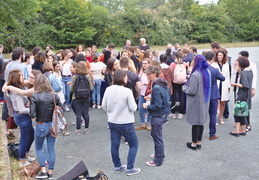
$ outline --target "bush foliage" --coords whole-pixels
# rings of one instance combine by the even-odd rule
[[[79,44],[83,44],[87,46],[94,44],[98,46],[104,47],[111,42],[118,46],[123,46],[126,40],[130,39],[133,45],[138,45],[140,37],[145,37],[149,45],[164,45],[168,43],[179,43],[190,42],[205,43],[214,41],[229,42],[259,40],[259,0],[221,0],[216,4],[209,4],[201,5],[197,2],[193,0],[126,0],[112,0],[108,1],[96,0],[89,1],[83,0],[2,0],[0,10],[0,44],[3,44],[8,52],[16,46],[22,46],[29,50],[36,46],[44,47],[49,44],[53,45],[55,49],[75,47]]]

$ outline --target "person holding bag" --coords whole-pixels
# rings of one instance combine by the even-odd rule
[[[237,60],[236,59],[235,66],[236,71],[237,69],[238,75],[236,78],[235,83],[231,84],[232,87],[234,87],[234,91],[235,103],[241,102],[246,102],[248,105],[248,109],[252,108],[251,107],[252,87],[253,73],[251,69],[252,68],[249,68],[250,63],[248,59],[245,57],[240,56]],[[240,135],[246,135],[246,116],[241,116],[237,114],[234,114],[235,124],[235,130],[229,133],[229,134],[237,137]]]
[[[56,138],[52,136],[50,132],[50,128],[52,124],[52,121],[54,106],[53,92],[52,87],[46,76],[42,74],[38,74],[40,75],[36,75],[34,83],[34,93],[31,99],[30,114],[31,118],[36,118],[35,139],[35,146],[37,157],[41,167],[41,172],[35,178],[41,179],[48,178],[53,180],[53,171],[55,163],[56,158],[55,149],[55,144]],[[49,166],[48,173],[46,169],[45,158],[42,148],[43,148],[43,143],[46,138],[47,140],[47,146],[49,157]],[[57,106],[62,106],[59,96],[55,93],[55,98]]]

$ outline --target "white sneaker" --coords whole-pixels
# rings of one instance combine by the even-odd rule
[[[69,105],[65,105],[65,109],[68,113],[70,111],[69,107],[67,106]]]
[[[103,106],[99,105],[98,104],[97,109],[101,109],[102,107]]]
[[[19,165],[20,167],[24,167],[32,163],[28,162],[27,160],[25,163],[21,163],[20,161]]]
[[[183,118],[183,114],[179,113],[178,115],[178,119],[182,119]]]
[[[29,156],[26,158],[27,161],[32,162],[36,160],[37,159]]]
[[[168,116],[169,118],[174,119],[176,118],[175,114],[170,113]]]
[[[95,105],[92,106],[93,109],[98,107]]]
[[[75,125],[76,125],[76,121],[73,121],[72,124]]]

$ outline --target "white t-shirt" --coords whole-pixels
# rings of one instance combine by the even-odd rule
[[[104,63],[100,62],[95,62],[97,63],[92,62],[91,64],[90,62],[90,69],[92,73],[93,77],[94,80],[101,79],[102,79],[102,70],[105,70],[106,69],[106,65]]]

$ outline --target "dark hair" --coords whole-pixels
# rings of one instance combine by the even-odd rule
[[[24,48],[20,47],[17,47],[13,49],[12,53],[11,57],[12,55],[12,60],[18,60],[20,57],[21,54],[22,56],[25,51]]]
[[[46,59],[46,57],[44,53],[43,52],[40,52],[36,53],[36,54],[34,58],[35,63],[39,61],[40,62],[45,63]]]
[[[207,51],[205,54],[205,58],[207,61],[211,61],[214,57],[215,54],[211,51]]]
[[[61,63],[58,62],[60,61],[54,60],[52,63],[53,68],[55,69],[55,66]]]
[[[120,67],[123,68],[128,68],[129,66],[129,58],[128,57],[124,57],[120,59]]]
[[[76,57],[75,62],[77,63],[81,61],[86,62],[86,59],[84,55],[82,54],[78,54]]]
[[[167,48],[166,50],[166,54],[167,58],[169,56],[171,56],[172,49],[171,48]]]
[[[114,62],[116,61],[116,58],[114,57],[110,58],[109,58],[106,65],[106,72],[110,73],[114,72],[113,71]]]
[[[68,55],[69,53],[69,51],[67,50],[63,50],[61,54],[62,54],[61,59],[62,60],[64,60],[64,57]]]
[[[37,53],[42,50],[41,49],[41,48],[37,46],[36,46],[32,49],[32,53],[34,57],[36,54]]]
[[[214,61],[218,63],[219,62],[218,59],[218,54],[221,53],[223,54],[223,57],[222,64],[224,64],[228,62],[228,58],[225,51],[223,50],[218,50],[220,51],[216,51],[218,52],[216,53]]]
[[[124,80],[125,77],[127,76],[128,72],[124,70],[118,69],[116,71],[115,69],[113,80],[113,84],[116,85],[124,85],[126,84]]]
[[[21,82],[20,77],[21,74],[22,76],[22,72],[18,69],[13,69],[15,70],[11,70],[9,73],[8,81],[7,85],[11,85],[18,88],[22,89],[23,87],[23,82]]]
[[[242,51],[238,53],[240,54],[240,55],[244,57],[247,57],[248,59],[249,55],[248,51]]]
[[[80,62],[77,63],[75,68],[76,74],[88,74],[88,70],[85,62],[80,61]]]
[[[46,61],[43,65],[42,69],[43,73],[49,71],[53,71],[54,69],[52,64],[47,62]]]
[[[81,46],[82,47],[82,51],[84,51],[84,46],[81,44],[80,44],[76,47],[75,51],[76,49],[76,52],[79,52],[79,47]]]
[[[239,66],[241,69],[245,69],[245,68],[250,66],[250,63],[247,57],[246,57],[240,56],[242,57],[238,57],[237,62],[238,60]]]
[[[160,62],[163,63],[167,63],[167,58],[166,54],[161,54],[160,57]]]
[[[197,48],[193,46],[189,48],[192,49],[193,53],[197,53]]]
[[[46,48],[48,47],[50,50],[53,50],[53,46],[51,45],[47,45]]]
[[[77,54],[77,51],[75,49],[71,48],[70,49],[71,53],[72,51],[73,56],[71,57],[72,59],[76,58]]]
[[[25,54],[25,58],[21,61],[23,62],[26,62],[30,57],[32,54],[33,53],[30,53],[26,52]]]
[[[211,47],[213,48],[220,49],[220,45],[218,41],[215,41],[211,43]]]
[[[134,48],[131,46],[129,46],[129,48],[128,46],[126,50],[132,52],[130,53],[134,53]]]
[[[108,46],[108,48],[110,48],[114,49],[115,45],[113,43],[109,43]]]

